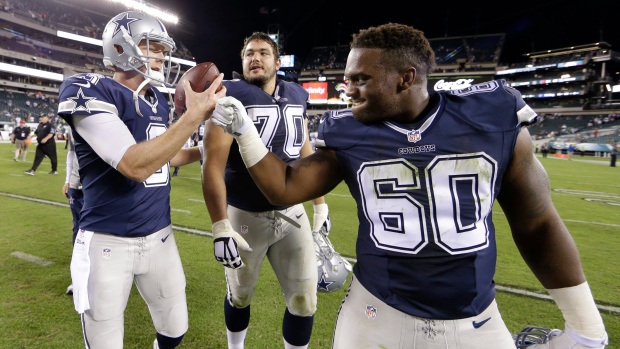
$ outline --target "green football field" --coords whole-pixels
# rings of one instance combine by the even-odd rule
[[[64,293],[70,282],[69,267],[71,256],[71,214],[62,190],[66,171],[64,142],[58,142],[59,175],[50,175],[50,161],[46,158],[34,176],[24,175],[23,170],[29,169],[34,158],[34,144],[30,149],[27,162],[13,162],[13,144],[0,142],[0,226],[4,243],[0,245],[0,348],[83,348],[79,315],[74,311],[72,298]],[[620,208],[620,167],[609,167],[609,159],[575,156],[572,161],[550,157],[541,161],[549,173],[555,205],[578,245],[585,272],[606,324],[610,339],[609,348],[620,348]],[[199,164],[193,164],[180,169],[179,177],[172,177],[172,217],[176,240],[183,260],[186,277],[190,327],[180,348],[226,348],[226,334],[223,316],[223,305],[226,288],[223,267],[214,260],[210,232],[211,222],[202,198]],[[546,298],[546,292],[524,263],[515,247],[500,207],[496,204],[493,216],[497,230],[498,258],[496,280],[499,290],[497,300],[504,319],[511,331],[516,332],[528,324],[563,329],[563,320],[554,303]],[[284,303],[276,278],[265,261],[252,309],[252,316],[245,348],[282,348],[281,321],[284,311]],[[341,184],[326,196],[333,225],[330,239],[340,253],[354,260],[357,223],[356,208],[346,186]],[[125,314],[125,348],[150,348],[155,335],[147,308],[134,286]],[[330,348],[332,332],[338,308],[345,293],[344,289],[334,293],[320,293],[310,348]],[[310,203],[305,206],[311,215],[312,208]]]

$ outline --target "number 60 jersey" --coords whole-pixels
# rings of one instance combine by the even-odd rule
[[[357,203],[359,227],[356,249],[357,259],[354,269],[354,275],[367,290],[390,306],[413,316],[435,319],[458,319],[478,315],[493,301],[495,294],[493,277],[496,265],[496,250],[495,231],[491,217],[493,203],[499,191],[503,175],[511,159],[518,134],[522,126],[535,120],[536,114],[523,100],[519,92],[505,85],[505,81],[492,81],[456,91],[433,93],[426,113],[414,124],[406,125],[388,121],[365,125],[355,120],[349,109],[324,114],[319,127],[317,146],[335,149],[348,187]]]

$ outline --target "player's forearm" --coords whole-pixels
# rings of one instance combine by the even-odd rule
[[[139,182],[143,182],[156,171],[160,169],[174,157],[181,149],[183,145],[191,134],[199,125],[201,121],[191,122],[189,119],[185,122],[181,119],[170,127],[166,132],[150,140],[133,145],[127,149],[117,168],[122,174],[129,178]]]
[[[523,258],[537,278],[545,288],[550,289],[569,287],[581,284],[586,280],[583,272],[577,247],[570,234],[555,211],[545,214],[546,218],[535,226],[520,227],[520,221],[509,220],[515,243]]]
[[[325,204],[324,203],[326,202],[323,196],[316,198],[312,200],[313,205]]]
[[[300,187],[295,185],[290,179],[290,172],[292,168],[274,154],[270,152],[253,166],[248,169],[253,179],[261,191],[272,204],[277,205],[291,205],[307,201],[315,197],[305,195],[302,191]]]
[[[228,218],[226,196],[227,195],[223,173],[220,171],[215,171],[204,166],[203,165],[202,184],[203,195],[205,202],[211,221],[214,222],[220,221]]]
[[[198,147],[191,147],[189,148],[185,148],[180,150],[170,161],[170,166],[174,167],[186,165],[201,160],[201,153]]]

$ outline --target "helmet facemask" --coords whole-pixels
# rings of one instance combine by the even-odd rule
[[[134,47],[131,51],[135,51],[128,60],[128,65],[131,69],[145,77],[152,86],[169,87],[173,87],[179,76],[180,68],[178,63],[172,63],[172,53],[175,49],[174,42],[160,40],[155,36],[144,33],[141,39],[135,41],[135,38],[129,38],[128,44]],[[164,46],[164,56],[162,57],[151,53],[151,43]],[[162,68],[163,72],[151,69],[150,59],[163,61]],[[143,41],[145,45],[143,50],[140,45]],[[126,35],[126,30],[122,27],[123,35]],[[174,69],[177,74],[171,74]],[[144,65],[145,71],[140,70]],[[123,50],[122,45],[119,50]]]
[[[334,292],[340,290],[344,285],[352,269],[352,265],[335,250],[328,237],[328,233],[324,226],[318,231],[312,231],[315,247],[315,251],[317,260],[318,276],[317,290],[320,292]]]

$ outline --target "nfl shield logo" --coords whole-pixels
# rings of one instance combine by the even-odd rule
[[[107,259],[109,259],[111,256],[111,249],[109,248],[103,248],[102,253],[102,258]]]
[[[376,318],[377,309],[371,305],[366,305],[365,316],[366,314],[367,318],[372,319]]]
[[[407,133],[407,137],[409,142],[411,142],[415,143],[421,140],[421,134],[419,130],[412,130]]]
[[[248,227],[247,225],[243,225],[242,224],[240,233],[243,234],[247,234],[248,232]]]

